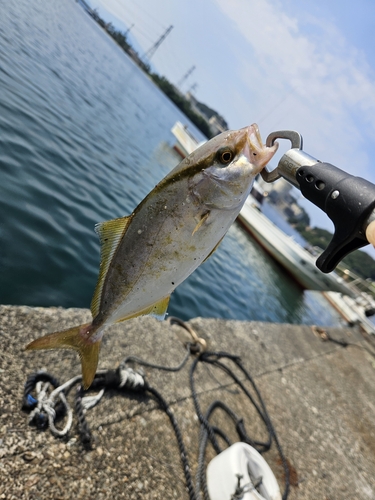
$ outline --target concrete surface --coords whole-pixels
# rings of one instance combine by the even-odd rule
[[[90,317],[89,310],[0,306],[0,499],[137,499],[188,499],[174,433],[168,419],[152,398],[131,394],[128,398],[109,391],[98,406],[88,412],[87,417],[95,438],[94,450],[86,452],[79,442],[75,425],[66,439],[57,439],[48,432],[39,432],[27,424],[27,415],[20,411],[24,384],[28,374],[43,368],[64,382],[80,371],[79,361],[75,352],[57,351],[27,353],[22,350],[29,341],[43,334],[88,321]],[[258,385],[293,473],[290,499],[375,499],[375,357],[362,347],[375,351],[375,347],[357,331],[352,329],[328,329],[330,336],[357,345],[344,348],[331,342],[323,342],[309,326],[231,321],[197,318],[189,322],[199,335],[207,339],[210,349],[239,354]],[[180,327],[146,317],[126,322],[113,328],[105,337],[100,358],[100,368],[114,368],[127,354],[137,355],[147,360],[167,365],[177,365],[186,353],[178,337],[184,332]],[[181,428],[194,476],[197,462],[199,428],[191,397],[188,377],[189,365],[176,374],[145,368],[148,382],[159,390],[170,403]],[[265,439],[264,427],[253,408],[226,376],[211,367],[201,366],[196,375],[202,409],[218,398],[230,405],[237,414],[243,416],[248,434],[255,439]],[[264,455],[283,489],[283,475],[277,452],[274,447]],[[237,439],[227,420],[218,418],[217,423]],[[214,456],[213,449],[209,448],[208,459]]]

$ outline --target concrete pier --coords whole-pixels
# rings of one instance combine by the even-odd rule
[[[27,414],[21,412],[23,388],[28,374],[44,368],[63,383],[81,371],[77,353],[66,351],[24,352],[23,348],[31,340],[47,333],[90,321],[89,310],[0,306],[0,499],[140,499],[188,499],[176,440],[168,418],[152,398],[130,393],[124,396],[112,391],[105,394],[100,404],[86,414],[95,439],[94,450],[87,452],[82,448],[75,423],[67,438],[60,439],[27,425]],[[354,328],[327,328],[330,338],[350,343],[347,347],[324,340],[309,326],[232,321],[196,318],[189,322],[199,336],[206,339],[211,350],[238,354],[258,385],[292,471],[291,499],[375,499],[375,344]],[[98,368],[115,368],[126,355],[135,355],[151,362],[172,366],[178,365],[186,353],[180,338],[185,333],[180,327],[145,317],[114,326],[104,339]],[[199,427],[189,387],[189,363],[178,373],[168,373],[149,368],[144,369],[149,383],[157,389],[170,404],[182,431],[194,477],[197,464]],[[265,428],[253,408],[226,375],[209,366],[199,366],[196,379],[200,402],[204,411],[214,399],[222,399],[244,420],[248,436],[261,440],[266,438]],[[277,451],[274,445],[264,456],[283,488],[283,473]],[[216,422],[236,441],[236,434],[229,422],[218,415]],[[216,455],[209,446],[207,459]]]

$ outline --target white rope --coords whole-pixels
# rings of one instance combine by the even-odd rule
[[[49,399],[51,403],[51,405],[54,405],[55,401],[56,398],[60,395],[62,391],[65,391],[65,389],[69,388],[73,385],[78,381],[82,379],[82,375],[78,375],[69,380],[52,391],[52,392],[49,397]]]
[[[144,387],[144,380],[142,376],[143,375],[141,375],[130,368],[120,369],[120,377],[121,381],[119,385],[120,389],[126,386],[130,388]]]
[[[56,388],[48,395],[48,391],[51,385],[49,382],[38,381],[35,388],[37,405],[29,415],[29,424],[33,421],[37,415],[44,413],[47,417],[50,430],[55,436],[63,437],[68,433],[71,428],[73,420],[73,411],[66,398],[64,391],[70,388],[82,379],[81,374],[72,378],[63,384]],[[120,370],[120,376],[121,382],[119,387],[124,387],[133,388],[143,387],[145,382],[141,374],[137,373],[131,368],[128,367]],[[65,407],[66,413],[66,421],[65,426],[61,429],[56,428],[55,424],[56,414],[55,408],[58,398]],[[86,396],[81,399],[82,407],[85,412],[95,406],[102,398],[106,389],[104,387],[99,393],[93,396]],[[106,373],[106,370],[100,370],[98,374]]]
[[[46,382],[43,387],[43,382],[39,381],[36,385],[36,396],[37,404],[33,411],[30,413],[29,418],[29,424],[33,420],[36,415],[40,413],[43,407],[43,403],[47,400],[47,390],[50,382]]]
[[[73,417],[73,412],[66,399],[65,395],[62,391],[61,386],[56,389],[48,396],[48,390],[50,383],[37,382],[36,387],[36,396],[37,404],[33,411],[29,414],[29,424],[35,417],[35,416],[43,412],[47,415],[50,429],[53,434],[60,437],[65,436],[69,431],[72,425]],[[58,395],[63,405],[65,406],[67,415],[67,420],[63,429],[56,429],[55,422],[56,412],[54,408],[55,406],[55,400]]]
[[[105,391],[104,387],[99,393],[93,396],[86,396],[81,399],[81,402],[83,410],[86,411],[92,408],[99,403],[103,396]]]
[[[59,394],[60,399],[66,408],[67,414],[67,421],[63,429],[60,430],[56,428],[54,424],[55,416],[56,415],[54,409],[49,406],[48,409],[48,416],[50,429],[53,434],[61,437],[67,434],[71,428],[73,419],[73,412],[70,406],[67,401],[64,392]],[[49,408],[53,409],[50,413]]]

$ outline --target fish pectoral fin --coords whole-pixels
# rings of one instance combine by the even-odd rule
[[[25,349],[30,350],[57,349],[72,349],[78,352],[81,361],[83,384],[84,388],[88,389],[94,379],[97,368],[101,341],[92,342],[87,335],[90,324],[85,324],[62,331],[49,334],[35,340],[28,344]]]
[[[134,318],[145,315],[152,315],[157,319],[161,321],[165,318],[165,316],[168,306],[170,298],[169,294],[168,296],[163,298],[155,303],[133,314],[122,318],[116,321],[117,323],[120,322],[125,321],[129,319]]]
[[[225,235],[224,235],[215,246],[211,251],[206,257],[203,261],[202,263],[206,262],[213,254],[217,249],[221,243]]]
[[[210,214],[210,211],[209,211],[202,215],[199,221],[195,227],[192,233],[193,236],[203,225],[207,220]]]
[[[133,217],[129,216],[107,221],[96,224],[95,229],[99,237],[101,245],[101,260],[98,279],[91,304],[91,311],[94,318],[98,315],[100,308],[100,303],[104,282],[114,254]]]

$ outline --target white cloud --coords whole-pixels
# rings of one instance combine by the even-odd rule
[[[375,179],[374,175],[367,169],[370,165],[370,158],[363,145],[370,139],[374,147],[375,127],[375,80],[374,75],[361,52],[347,43],[343,34],[334,25],[307,15],[301,20],[285,13],[280,2],[265,0],[215,0],[221,10],[234,23],[250,50],[238,51],[238,63],[241,70],[240,77],[252,96],[251,103],[252,113],[264,119],[264,128],[297,128],[304,134],[306,142],[314,146],[308,151],[313,155],[334,163],[343,169]],[[249,53],[255,54],[250,58]]]
[[[273,130],[294,129],[302,133],[306,151],[317,158],[331,163],[355,175],[360,175],[375,183],[374,153],[375,149],[375,72],[366,59],[366,54],[349,43],[346,33],[334,24],[335,17],[329,16],[323,2],[299,2],[294,0],[178,0],[148,1],[141,5],[120,0],[94,0],[102,3],[106,9],[126,22],[135,23],[134,33],[142,35],[140,40],[145,48],[160,35],[165,26],[172,24],[176,27],[152,60],[158,71],[176,83],[190,66],[196,65],[194,76],[188,83],[198,82],[198,98],[221,113],[234,129],[257,121],[264,137]],[[289,146],[284,140],[284,150]]]

